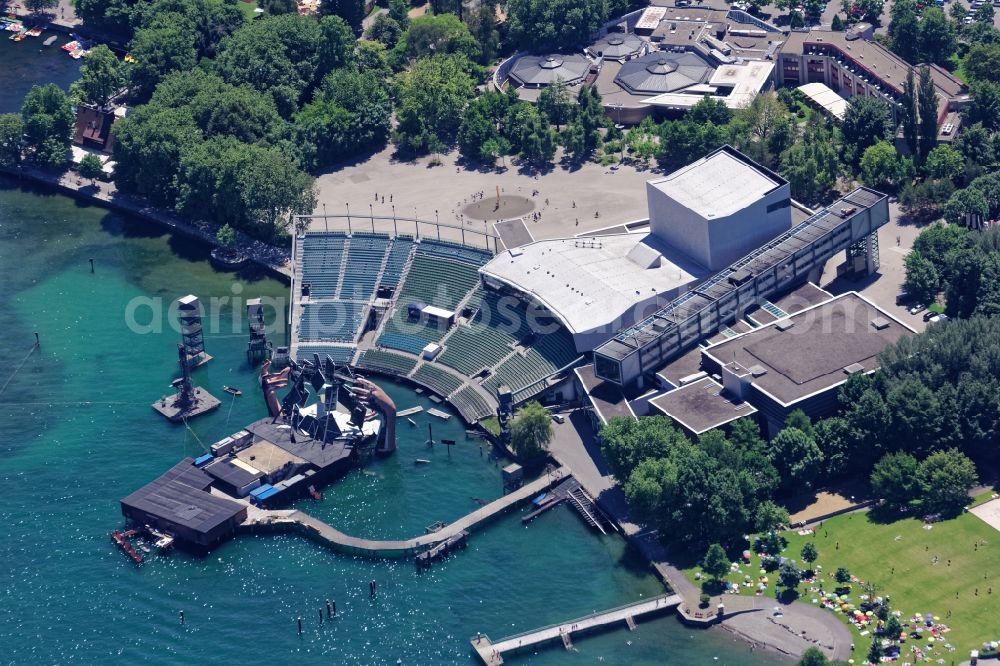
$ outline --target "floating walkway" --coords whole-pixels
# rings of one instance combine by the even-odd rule
[[[412,555],[437,545],[461,534],[477,529],[494,518],[517,506],[571,475],[569,467],[561,467],[550,473],[544,474],[537,479],[497,499],[432,533],[406,540],[372,540],[355,537],[345,534],[313,516],[298,510],[268,510],[249,507],[246,521],[240,527],[246,531],[298,531],[340,552],[369,557],[403,557]]]
[[[520,650],[552,641],[561,640],[566,649],[572,649],[572,634],[601,629],[624,621],[630,630],[635,630],[635,619],[641,616],[664,612],[677,606],[683,601],[679,595],[661,595],[656,597],[588,615],[584,617],[512,636],[493,643],[485,634],[472,638],[471,643],[482,662],[488,666],[498,666],[504,663],[503,654]]]

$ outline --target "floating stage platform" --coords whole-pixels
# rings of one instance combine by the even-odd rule
[[[183,400],[183,394],[179,393],[159,399],[152,406],[157,412],[172,422],[179,422],[193,418],[216,409],[221,405],[220,401],[205,390],[199,387],[192,388],[189,401]]]

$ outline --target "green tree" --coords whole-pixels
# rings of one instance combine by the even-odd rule
[[[973,82],[970,87],[971,97],[971,103],[964,110],[964,120],[969,126],[979,122],[987,129],[993,131],[1000,130],[1000,83],[994,83],[990,81],[981,80]]]
[[[196,35],[192,25],[178,14],[163,14],[151,26],[139,30],[129,45],[129,50],[135,61],[129,69],[129,76],[134,95],[138,94],[141,99],[147,99],[161,80],[171,72],[192,70],[197,62],[197,52],[195,48]]]
[[[915,251],[908,254],[904,260],[906,275],[905,286],[908,294],[923,303],[932,303],[941,289],[941,279],[935,264],[921,253]]]
[[[484,156],[493,146],[486,147],[500,137],[499,131],[496,125],[478,106],[470,105],[464,114],[457,138],[460,153],[468,159],[476,161],[488,161],[488,158]]]
[[[900,155],[892,145],[885,140],[870,146],[864,151],[860,164],[861,179],[867,185],[874,188],[895,188],[900,186],[913,175],[913,165],[909,159]]]
[[[768,499],[763,501],[758,505],[754,521],[754,529],[758,532],[768,532],[776,530],[789,523],[789,516],[788,511],[771,500]]]
[[[848,569],[844,567],[839,567],[835,573],[835,581],[843,585],[849,583],[851,580],[851,575]]]
[[[353,67],[355,59],[356,40],[352,29],[340,16],[324,16],[320,22],[320,39],[316,75],[318,79],[333,71],[339,69]]]
[[[527,113],[524,117],[519,143],[520,147],[519,153],[524,160],[535,165],[543,165],[550,164],[554,158],[557,146],[557,135],[532,107],[532,113]]]
[[[810,565],[818,559],[818,552],[813,542],[806,542],[803,546],[800,554],[803,561]]]
[[[861,96],[850,98],[841,128],[844,150],[844,162],[857,164],[867,148],[881,141],[886,141],[891,137],[892,129],[891,115],[885,103],[878,98]]]
[[[509,38],[512,42],[525,49],[541,49],[556,52],[588,42],[592,35],[608,17],[608,4],[603,0],[509,0],[507,6]]]
[[[478,8],[467,15],[465,19],[471,33],[480,46],[481,55],[478,62],[484,65],[491,63],[497,56],[500,50],[500,34],[497,27],[497,0],[487,0],[480,3]]]
[[[778,584],[785,588],[789,592],[796,590],[801,582],[801,572],[791,560],[787,560],[780,565],[778,573]]]
[[[815,438],[815,431],[811,420],[805,412],[801,409],[795,409],[787,415],[785,422],[784,427],[789,428],[796,428],[801,431],[807,436],[811,438]]]
[[[397,114],[397,127],[393,134],[394,140],[401,147],[416,152],[428,152],[435,143],[451,145],[455,140],[466,105],[474,90],[474,82],[467,73],[461,57],[436,56],[417,60],[410,70],[400,75],[396,82]]]
[[[810,124],[801,138],[785,151],[781,158],[780,172],[789,181],[793,197],[806,202],[820,201],[835,185],[839,170],[839,162],[836,145],[828,129],[818,124]]]
[[[919,23],[919,42],[920,58],[925,61],[933,62],[939,64],[945,64],[955,51],[955,38],[954,27],[941,9],[935,6],[931,6],[924,9]]]
[[[984,44],[972,43],[964,58],[964,69],[968,75],[977,80],[984,80],[996,83],[1000,82],[1000,44]]]
[[[968,491],[978,482],[975,466],[969,458],[956,449],[950,449],[933,453],[920,463],[917,472],[918,481],[921,492],[921,506],[926,513],[941,513],[947,515],[958,515],[969,501]]]
[[[895,0],[892,5],[888,30],[891,41],[892,49],[904,60],[909,63],[916,63],[919,59],[919,49],[920,45],[919,32],[919,19],[915,0]]]
[[[900,114],[904,137],[911,154],[918,155],[919,115],[917,105],[917,91],[912,67],[908,68],[903,90],[903,94],[900,100]]]
[[[897,452],[885,456],[876,464],[871,473],[870,480],[873,493],[879,498],[885,501],[888,506],[894,509],[902,509],[908,507],[911,501],[917,498],[919,490],[917,475],[918,465],[916,458],[905,452]]]
[[[844,22],[839,14],[835,14],[831,22],[831,30],[836,32],[840,32],[844,30]]]
[[[25,8],[29,10],[33,15],[55,7],[58,6],[58,0],[24,0]]]
[[[480,46],[465,24],[453,14],[427,15],[412,19],[393,50],[393,55],[400,67],[419,58],[424,58],[437,55],[454,54],[465,56],[467,71],[471,72],[475,68],[469,67],[481,57]]]
[[[114,125],[116,167],[114,173],[115,184],[121,191],[146,197],[152,205],[172,207],[176,201],[178,176],[181,149],[201,141],[202,134],[188,110],[162,108],[155,105],[146,105],[135,108],[127,117],[120,120]]]
[[[959,180],[965,172],[965,160],[962,154],[951,147],[946,145],[941,145],[930,150],[926,158],[924,169],[928,177],[938,179]]]
[[[628,479],[633,469],[646,459],[667,457],[673,449],[687,443],[687,439],[676,429],[668,418],[656,416],[637,419],[623,418],[612,418],[601,429],[599,433],[603,453],[612,471],[618,479]]]
[[[880,638],[876,637],[872,641],[871,645],[867,654],[867,661],[872,664],[877,664],[881,663],[881,660],[884,655],[884,651]]]
[[[402,34],[403,30],[399,23],[389,15],[383,14],[379,14],[374,20],[365,35],[367,39],[376,41],[391,49],[397,44]]]
[[[969,188],[955,192],[950,198],[945,208],[944,218],[951,224],[965,226],[970,216],[977,216],[980,221],[989,219],[990,211],[989,203],[980,191]]]
[[[689,110],[686,115],[692,121],[699,124],[713,123],[718,126],[723,126],[729,123],[732,118],[733,114],[732,110],[722,101],[706,95],[693,106]]]
[[[569,121],[573,108],[572,101],[566,87],[565,83],[561,78],[557,78],[553,83],[543,88],[538,97],[536,106],[539,112],[547,122],[556,126],[557,131],[561,130],[561,126]]]
[[[230,250],[236,245],[236,234],[234,229],[228,224],[224,224],[218,231],[216,235],[216,239],[219,245],[225,249]]]
[[[320,5],[320,13],[325,16],[333,15],[342,18],[351,28],[355,33],[360,33],[363,20],[365,16],[365,4],[364,0],[324,0]]]
[[[809,647],[803,654],[797,663],[797,666],[829,666],[829,661],[823,652],[818,647]]]
[[[123,88],[125,81],[125,74],[122,65],[114,54],[105,45],[101,44],[90,50],[86,59],[80,69],[80,78],[72,84],[70,91],[72,98],[81,103],[88,103],[102,107],[107,104],[111,97]]]
[[[297,4],[296,0],[261,0],[258,5],[262,9],[264,9],[267,14],[271,15],[288,14],[297,12]]]
[[[920,71],[918,87],[918,107],[920,119],[918,132],[919,136],[919,153],[924,159],[937,144],[938,116],[938,99],[929,67],[924,66]]]
[[[713,543],[708,548],[702,562],[702,568],[706,574],[710,576],[713,581],[719,581],[729,572],[730,566],[729,560],[722,546],[717,543]]]
[[[255,19],[224,42],[214,64],[214,71],[227,82],[236,85],[248,85],[271,96],[282,116],[288,119],[298,108],[303,94],[325,72],[320,67],[320,54],[324,47],[323,30],[313,18],[290,14]]]
[[[122,41],[128,41],[132,35],[132,11],[138,0],[76,0],[74,4],[76,15],[84,21],[88,28]]]
[[[26,96],[21,108],[21,113],[24,124],[25,145],[34,153],[35,160],[47,167],[56,168],[64,164],[69,150],[75,119],[68,96],[55,84],[48,84],[44,86],[33,86]]]
[[[510,440],[512,449],[520,456],[526,458],[533,458],[544,454],[552,437],[552,422],[550,413],[537,402],[529,402],[518,410],[512,422]]]
[[[975,22],[988,26],[992,28],[994,23],[995,12],[992,3],[985,3],[976,9],[974,17]]]
[[[25,126],[23,118],[17,114],[0,114],[0,165],[9,166],[19,163],[21,158],[22,145],[25,132]]]
[[[388,5],[388,17],[395,21],[400,26],[401,30],[409,26],[409,15],[410,3],[405,0],[389,0]]]
[[[968,7],[960,1],[956,0],[949,9],[949,14],[953,21],[959,24],[962,22],[966,14]]]
[[[785,426],[771,442],[772,462],[781,474],[782,484],[786,490],[793,491],[808,489],[822,470],[823,455],[813,439],[797,428]]]
[[[103,174],[103,164],[100,158],[96,155],[92,153],[87,153],[81,160],[77,167],[77,171],[81,178],[90,179],[92,183]]]
[[[356,66],[360,71],[374,74],[381,80],[387,80],[391,75],[392,71],[388,61],[388,57],[385,45],[375,41],[367,40],[358,40],[356,48]]]

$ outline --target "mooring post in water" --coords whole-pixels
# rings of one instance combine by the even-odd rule
[[[34,332],[35,340],[35,345],[36,349],[40,349],[40,340],[38,332]]]
[[[301,635],[302,633],[302,621],[301,617],[297,617],[298,634]]]
[[[337,613],[337,611],[336,602],[335,599],[332,603],[332,612],[335,617]]]
[[[322,609],[319,609],[318,613],[319,617],[319,624],[322,625],[324,620],[323,613]]]
[[[330,600],[326,600],[326,606],[327,618],[329,619],[331,616],[331,604]]]
[[[427,444],[430,445],[434,445],[435,443],[433,436],[432,428],[432,424],[428,423],[428,435],[429,439],[427,440]]]
[[[185,624],[185,615],[183,610],[182,609],[179,613],[180,624],[183,625]]]
[[[90,272],[93,274],[95,272],[94,267],[94,259],[92,258],[89,259],[90,267]]]
[[[370,589],[370,595],[371,597],[375,597],[377,588],[376,581],[372,580],[369,585]]]

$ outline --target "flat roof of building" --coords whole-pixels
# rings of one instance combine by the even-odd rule
[[[236,488],[242,488],[263,477],[264,473],[258,469],[243,462],[238,459],[227,457],[223,457],[214,460],[204,466],[203,470],[214,478]]]
[[[574,371],[589,397],[595,411],[602,423],[606,423],[611,419],[617,417],[635,418],[626,396],[621,387],[596,377],[594,373],[593,363],[578,367]]]
[[[244,428],[254,435],[255,439],[266,440],[289,453],[321,469],[329,466],[349,457],[353,449],[352,445],[342,442],[325,443],[312,438],[307,434],[300,430],[296,432],[295,441],[291,441],[291,426],[283,423],[272,423],[272,418],[264,418]]]
[[[822,82],[813,82],[801,85],[797,88],[811,101],[832,116],[839,120],[843,120],[846,114],[848,104],[847,100],[842,97]]]
[[[580,82],[587,75],[592,62],[583,54],[566,54],[528,55],[521,56],[514,62],[508,75],[515,79],[520,85],[532,87],[540,87],[554,83],[557,79],[561,79],[568,85]]]
[[[773,189],[785,184],[783,180],[747,159],[743,158],[733,150],[722,148],[664,177],[648,181],[652,186],[687,208],[708,219],[728,216],[756,202]]]
[[[222,523],[240,514],[246,508],[239,503],[213,495],[206,491],[213,480],[210,476],[193,465],[194,459],[189,457],[178,463],[157,479],[144,486],[121,500],[122,505],[156,516],[200,533],[208,533]]]
[[[770,301],[771,307],[766,308],[762,307],[749,311],[748,316],[761,325],[767,325],[785,316],[797,313],[807,308],[824,302],[833,298],[832,294],[811,283],[808,282]]]
[[[746,368],[760,365],[766,372],[753,380],[753,386],[786,406],[811,395],[846,382],[850,371],[872,372],[878,367],[877,356],[886,346],[915,333],[911,328],[856,292],[848,292],[757,329],[721,342],[704,350],[703,354],[720,365],[735,362]]]
[[[306,462],[303,459],[291,453],[267,440],[260,440],[255,442],[248,447],[241,449],[235,453],[235,457],[242,462],[255,468],[266,474],[276,471],[287,465],[300,465]]]
[[[693,282],[706,274],[705,270],[652,234],[623,234],[585,238],[572,238],[538,241],[501,253],[480,269],[483,274],[530,295],[560,319],[571,333],[585,333],[613,323],[634,306]]]
[[[668,392],[651,400],[650,403],[660,411],[679,423],[692,433],[698,435],[742,417],[749,416],[757,412],[756,408],[744,401],[734,400],[725,393],[722,386],[710,377],[706,377]]]

